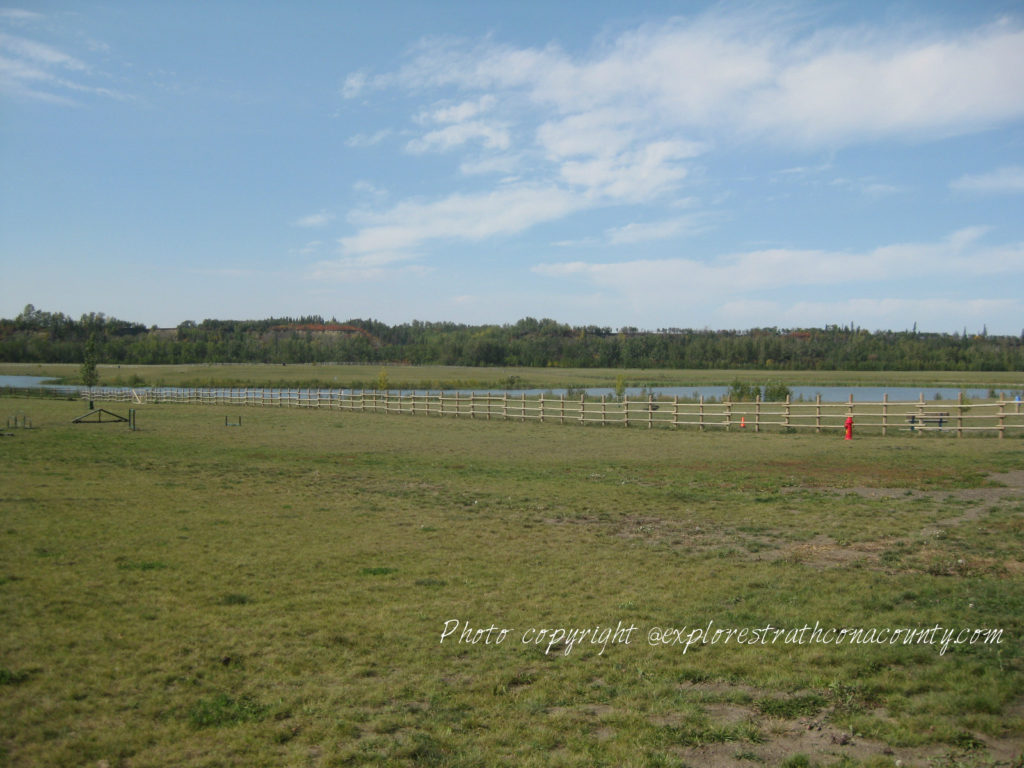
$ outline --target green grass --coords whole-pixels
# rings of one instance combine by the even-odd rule
[[[700,765],[708,748],[746,764],[836,764],[846,747],[785,749],[784,732],[810,718],[877,749],[843,756],[843,765],[883,765],[883,748],[921,765],[942,754],[1005,754],[1024,742],[1024,493],[991,485],[987,473],[1024,469],[1020,439],[925,440],[894,436],[844,441],[812,434],[701,433],[279,409],[247,409],[242,428],[224,429],[224,407],[138,406],[138,432],[119,424],[70,424],[85,408],[80,402],[0,400],[0,409],[26,411],[35,425],[0,442],[0,765],[59,765],[588,766]],[[713,627],[1001,627],[1002,644],[937,646],[648,644],[650,628],[700,629]],[[526,629],[613,628],[636,625],[629,642],[523,643]],[[454,619],[473,630],[510,629],[502,643],[440,641],[445,622]],[[852,491],[897,488],[880,496]]]

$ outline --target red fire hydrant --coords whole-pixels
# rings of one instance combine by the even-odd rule
[[[845,422],[845,440],[852,440],[853,424],[853,420],[852,416],[848,416]]]

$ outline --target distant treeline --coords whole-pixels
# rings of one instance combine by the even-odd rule
[[[675,329],[645,331],[627,327],[570,326],[548,319],[525,318],[514,324],[477,326],[443,322],[414,322],[391,326],[374,320],[326,320],[319,316],[242,321],[222,320],[187,321],[174,328],[161,330],[91,312],[76,320],[62,314],[40,311],[29,305],[15,319],[0,319],[0,362],[81,363],[87,339],[94,337],[99,363],[168,364],[230,362],[304,363],[323,362],[397,363],[482,366],[723,369],[758,368],[781,370],[901,370],[1024,371],[1024,333],[1019,337],[961,333],[945,334],[908,331],[869,331],[851,326],[799,329],[759,328],[742,331]]]

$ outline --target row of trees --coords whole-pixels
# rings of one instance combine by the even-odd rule
[[[316,362],[365,362],[489,366],[728,369],[755,368],[775,370],[1024,370],[1024,336],[921,333],[916,330],[871,332],[855,327],[828,326],[822,329],[759,328],[744,331],[676,329],[646,330],[567,325],[548,319],[525,318],[514,324],[481,326],[416,321],[392,326],[373,320],[330,321],[318,316],[242,321],[221,320],[187,321],[172,329],[157,329],[91,312],[76,320],[59,313],[41,312],[30,305],[14,319],[0,319],[0,362],[83,362],[87,339],[95,337],[95,353],[100,362],[155,364],[230,362],[305,363]]]

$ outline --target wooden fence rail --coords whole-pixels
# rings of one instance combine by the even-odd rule
[[[843,431],[846,418],[853,417],[855,432],[886,435],[938,433],[962,436],[972,433],[1006,435],[1024,431],[1024,415],[1020,402],[1003,399],[968,403],[962,396],[956,401],[928,401],[890,402],[886,395],[881,402],[854,402],[852,393],[846,403],[798,400],[737,402],[653,398],[576,397],[498,393],[356,391],[335,389],[223,388],[151,388],[143,389],[103,387],[91,390],[68,390],[83,398],[106,402],[199,404],[256,407],[299,407],[388,414],[528,421],[568,424],[654,428],[690,428],[700,430],[791,431]]]

